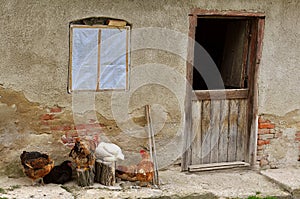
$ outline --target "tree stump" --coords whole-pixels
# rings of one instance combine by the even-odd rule
[[[106,186],[114,186],[115,184],[116,179],[115,176],[115,162],[105,162],[101,160],[97,159],[99,160],[96,160],[95,169],[95,181]]]
[[[83,187],[85,186],[89,186],[94,184],[94,173],[93,168],[84,168],[82,169],[76,169],[77,175],[77,183],[78,185]]]

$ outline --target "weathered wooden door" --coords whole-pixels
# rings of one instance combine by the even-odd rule
[[[250,13],[246,13],[244,17],[240,19],[241,13],[224,13],[204,11],[195,9],[194,14],[190,16],[190,27],[189,36],[195,40],[189,42],[189,47],[187,63],[187,78],[192,86],[192,88],[187,85],[185,108],[186,113],[185,118],[185,144],[184,153],[182,159],[182,169],[187,170],[190,165],[194,165],[216,163],[227,163],[239,161],[250,163],[255,155],[253,155],[255,142],[255,120],[256,86],[256,73],[258,62],[260,55],[262,29],[263,25],[262,16],[259,15],[255,16]],[[224,88],[216,88],[212,90],[204,89],[199,89],[193,85],[196,80],[194,64],[202,66],[201,60],[197,64],[194,58],[196,56],[195,43],[196,28],[199,21],[199,13],[202,13],[202,17],[211,16],[217,16],[214,24],[226,26],[227,36],[222,45],[225,50],[222,54],[221,59],[217,52],[214,54],[215,58],[215,62],[219,61],[220,66],[218,67],[224,83]],[[226,21],[225,25],[220,20],[221,17],[226,18],[227,14],[230,20]],[[231,20],[237,15],[239,20]],[[250,17],[245,21],[245,17]],[[202,20],[206,23],[208,21]],[[205,39],[210,38],[206,36]]]
[[[248,119],[247,116],[247,96],[248,89],[242,90],[218,91],[194,91],[195,96],[192,100],[192,138],[191,147],[192,151],[191,164],[202,164],[226,162],[241,161],[245,161],[247,154],[248,135],[247,124]],[[230,98],[224,99],[213,99],[207,98],[207,92],[213,92],[215,96],[224,91],[224,95],[231,95]]]

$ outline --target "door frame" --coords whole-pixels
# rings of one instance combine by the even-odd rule
[[[193,137],[192,136],[192,98],[195,97],[192,87],[193,79],[193,70],[195,37],[198,17],[217,17],[221,18],[236,17],[244,17],[254,19],[256,20],[255,30],[253,33],[249,48],[251,52],[250,53],[248,88],[248,105],[247,109],[248,115],[248,120],[249,142],[248,152],[249,156],[247,160],[253,167],[256,163],[257,140],[258,112],[258,96],[257,75],[262,53],[262,43],[264,31],[265,15],[264,13],[255,12],[233,11],[203,10],[203,9],[196,8],[191,10],[189,17],[189,21],[188,44],[186,66],[186,81],[185,108],[184,144],[181,165],[182,172],[188,170],[188,166],[192,164],[192,154],[191,145]]]

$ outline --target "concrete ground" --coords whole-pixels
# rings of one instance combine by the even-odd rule
[[[295,198],[300,199],[299,195],[300,185],[300,167],[293,168],[266,170],[261,172],[250,170],[230,170],[216,171],[197,173],[182,173],[178,167],[168,170],[159,172],[159,176],[161,181],[161,185],[159,189],[151,188],[143,188],[132,186],[128,183],[124,182],[118,183],[118,186],[108,188],[97,183],[90,187],[78,187],[75,180],[64,185],[58,185],[50,184],[43,186],[32,186],[31,181],[27,178],[16,178],[0,177],[0,198],[10,198],[25,199],[29,198],[62,199],[88,199],[111,198],[162,198],[166,199],[171,198],[199,199],[232,198],[247,198],[250,196],[256,196],[262,198],[268,196],[272,196],[276,198]]]

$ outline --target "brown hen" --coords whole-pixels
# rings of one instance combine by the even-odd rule
[[[83,168],[91,168],[93,167],[95,162],[95,158],[93,152],[89,149],[91,148],[88,143],[80,140],[80,138],[76,138],[74,147],[72,149],[69,154],[69,157],[72,157],[78,169]]]
[[[150,157],[149,153],[144,150],[141,150],[140,153],[142,159],[137,165],[127,166],[118,166],[116,170],[116,176],[122,179],[122,180],[133,181],[139,181],[139,185],[141,186],[145,186],[149,187],[150,186],[154,176],[154,165],[150,158]]]
[[[145,186],[145,185],[149,187],[151,182],[152,182],[154,175],[154,165],[150,158],[150,157],[149,153],[144,150],[140,150],[140,154],[142,158],[141,162],[137,165],[137,173],[136,177],[139,182],[140,182],[140,186]]]
[[[23,152],[20,156],[22,167],[23,165],[23,170],[24,174],[32,180],[32,185],[33,185],[35,180],[40,179],[41,179],[42,186],[44,184],[43,179],[43,177],[49,173],[54,166],[54,162],[47,154],[43,154],[39,152],[33,151],[35,152],[29,152],[23,151]]]

